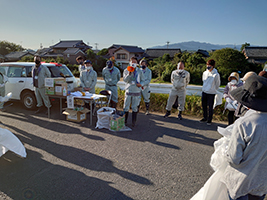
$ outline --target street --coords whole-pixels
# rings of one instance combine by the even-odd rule
[[[10,130],[19,138],[26,148],[27,158],[23,159],[10,152],[7,153],[0,158],[0,199],[76,199],[82,200],[87,199],[99,200],[114,199],[152,199],[167,199],[188,200],[200,189],[213,172],[209,165],[210,157],[213,152],[213,142],[221,137],[216,130],[218,126],[226,127],[225,123],[214,123],[210,126],[198,122],[199,119],[186,116],[181,122],[172,114],[170,118],[164,119],[162,114],[153,113],[149,116],[141,113],[137,116],[137,123],[132,132],[114,132],[103,129],[95,129],[97,117],[93,119],[93,126],[89,126],[89,119],[84,123],[76,123],[65,120],[65,115],[59,115],[59,107],[57,103],[52,106],[50,119],[43,113],[34,115],[34,111],[25,110],[19,102],[15,102],[12,106],[8,107],[6,112],[0,112],[1,127]],[[129,114],[129,122],[131,122],[131,114]]]

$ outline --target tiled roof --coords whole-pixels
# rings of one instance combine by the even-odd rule
[[[165,54],[169,54],[171,56],[169,57],[174,57],[174,55],[178,53],[178,54],[181,53],[181,49],[158,49],[147,48],[145,52],[148,57],[152,57],[154,58],[161,57]]]
[[[205,57],[209,57],[210,56],[208,52],[207,51],[202,49],[197,49],[199,50],[195,53],[200,53],[201,54]]]
[[[250,47],[245,47],[244,51],[246,56],[246,57],[251,58],[266,58],[267,60],[267,47],[252,47],[248,46]]]
[[[63,52],[63,54],[67,54],[76,55],[79,51],[83,53],[83,54],[85,53],[78,48],[69,48]]]
[[[71,48],[82,47],[86,47],[91,48],[91,47],[87,45],[81,40],[67,40],[65,41],[61,41],[56,44],[52,46],[49,47],[52,48]]]
[[[113,44],[110,48],[109,46],[109,50],[111,48],[115,48],[117,49],[122,48],[131,53],[143,53],[144,51],[143,49],[137,46],[123,45]]]
[[[4,56],[8,59],[19,59],[23,57],[24,56],[29,55],[27,54],[32,55],[34,54],[27,51],[19,51],[17,52],[12,52]]]
[[[50,52],[52,52],[52,49],[50,48],[45,48],[41,49],[38,49],[36,53],[37,54],[40,56],[42,56]]]

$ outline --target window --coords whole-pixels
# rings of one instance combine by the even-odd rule
[[[117,59],[125,59],[123,60],[127,59],[127,55],[125,54],[117,54]]]
[[[13,66],[10,66],[8,70],[7,76],[10,77],[22,77],[22,69],[23,71],[23,68],[25,73],[25,68]]]

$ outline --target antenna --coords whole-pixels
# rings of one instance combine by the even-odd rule
[[[97,51],[97,47],[98,43],[95,43],[96,46],[95,47]]]
[[[167,50],[169,47],[169,43],[171,42],[167,41],[166,44],[167,42]]]

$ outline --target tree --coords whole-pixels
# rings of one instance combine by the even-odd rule
[[[97,55],[103,56],[107,54],[108,53],[108,49],[104,48],[98,52]]]
[[[19,51],[21,51],[25,50],[21,45],[17,45],[17,44],[6,41],[0,41],[0,54],[2,55],[6,55],[12,52]]]
[[[242,45],[240,51],[241,49],[241,53],[245,47],[250,46],[250,43],[245,42],[247,43],[243,44]]]
[[[215,66],[216,70],[217,68],[219,73],[220,73],[221,79],[221,83],[225,85],[228,81],[228,77],[231,73],[235,71],[236,72],[240,71],[242,74],[243,75],[248,71],[250,71],[250,67],[243,53],[237,50],[236,50],[229,48],[225,48],[223,49],[217,50],[214,52],[213,53],[209,59],[214,59],[216,63]]]

